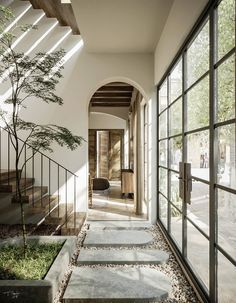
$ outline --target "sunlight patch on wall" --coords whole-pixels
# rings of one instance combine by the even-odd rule
[[[29,4],[26,8],[19,16],[15,18],[13,22],[9,24],[0,36],[0,39],[3,35],[3,34],[7,32],[20,20],[32,6],[30,3]]]

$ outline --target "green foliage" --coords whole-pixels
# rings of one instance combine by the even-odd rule
[[[47,103],[53,103],[61,106],[63,102],[62,98],[56,94],[56,86],[62,77],[63,59],[66,52],[62,49],[51,53],[39,52],[32,56],[14,50],[14,42],[16,38],[16,32],[24,32],[38,28],[29,24],[21,25],[14,24],[6,31],[7,26],[14,17],[11,11],[7,8],[0,6],[0,82],[5,81],[10,89],[10,93],[4,101],[4,104],[10,106],[11,110],[7,111],[0,108],[0,118],[4,123],[6,128],[10,134],[10,139],[15,151],[16,189],[16,195],[21,207],[21,216],[23,239],[23,244],[24,257],[26,257],[27,250],[25,221],[24,216],[24,209],[20,184],[21,173],[27,162],[31,159],[33,155],[26,159],[22,157],[22,152],[26,146],[34,149],[33,154],[39,151],[53,152],[51,144],[56,143],[60,146],[66,146],[69,150],[74,150],[81,145],[84,140],[82,137],[73,134],[65,127],[54,125],[40,125],[30,121],[24,121],[21,117],[21,112],[22,108],[27,108],[28,105],[33,106],[35,102],[40,101]],[[19,138],[22,130],[26,136],[23,147]],[[20,160],[24,162],[20,168]]]
[[[216,117],[218,122],[226,121],[235,117],[235,58],[234,54],[216,69],[217,81],[217,85],[218,89],[216,93],[217,106],[216,107]],[[217,46],[218,51],[216,55],[218,61],[225,55],[231,50],[232,50],[235,44],[235,0],[223,0],[220,4],[217,10],[218,17],[217,26]],[[194,129],[210,125],[209,124],[209,77],[207,77],[194,87],[187,95],[188,115],[188,129]],[[199,34],[188,51],[188,65],[189,69],[188,73],[188,77],[190,77],[190,83],[194,79],[196,80],[205,72],[209,69],[209,21]]]
[[[23,31],[34,30],[38,28],[29,24],[21,26],[15,25],[9,32],[3,32],[9,21],[14,17],[11,11],[7,8],[0,6],[0,13],[4,16],[1,18],[0,37],[0,53],[1,57],[0,68],[0,77],[3,81],[7,81],[12,91],[10,95],[4,102],[5,104],[12,105],[12,113],[0,110],[0,117],[5,122],[6,126],[12,137],[12,141],[15,147],[19,131],[23,131],[27,133],[26,138],[26,143],[31,145],[37,151],[45,151],[52,152],[51,144],[56,143],[61,146],[65,146],[71,150],[75,150],[84,141],[82,137],[73,135],[67,128],[55,125],[38,125],[29,121],[23,121],[20,117],[20,110],[40,100],[46,103],[54,103],[59,105],[63,105],[63,99],[56,94],[56,86],[62,77],[63,59],[65,55],[65,50],[61,50],[50,53],[38,52],[32,57],[20,52],[16,52],[12,46],[15,38],[15,34],[16,29]]]
[[[23,247],[14,245],[4,246],[0,247],[0,280],[13,280],[17,279],[22,280],[39,280],[43,279],[50,267],[55,258],[58,254],[61,249],[63,244],[54,242],[56,243],[44,244],[29,244],[27,249],[26,258],[22,258]]]

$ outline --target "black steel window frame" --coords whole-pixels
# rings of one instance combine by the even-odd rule
[[[216,190],[221,189],[232,194],[236,194],[236,189],[231,188],[218,184],[216,178],[217,163],[216,154],[216,129],[221,126],[230,125],[236,125],[236,118],[221,122],[216,121],[215,107],[216,93],[215,89],[216,79],[216,71],[220,65],[232,56],[235,56],[235,46],[226,54],[217,61],[216,58],[216,24],[217,20],[216,15],[216,10],[222,0],[211,0],[207,5],[172,62],[170,66],[162,78],[157,87],[157,150],[158,170],[157,175],[159,176],[159,168],[167,169],[168,175],[168,191],[166,197],[159,189],[159,177],[157,183],[157,199],[159,200],[159,195],[163,196],[167,201],[168,212],[167,213],[167,230],[160,218],[159,202],[157,208],[158,221],[163,231],[172,245],[185,270],[186,270],[200,295],[205,302],[217,302],[217,250],[233,265],[236,266],[236,260],[229,255],[217,242],[217,216],[216,218],[217,207]],[[170,147],[169,145],[170,139],[182,136],[182,150],[187,150],[187,135],[209,130],[209,143],[210,155],[209,162],[210,166],[209,175],[209,181],[192,175],[192,179],[203,183],[209,186],[210,197],[209,200],[210,213],[209,228],[209,236],[187,216],[187,205],[183,202],[181,211],[170,199],[170,180],[171,172],[179,174],[177,170],[170,168]],[[186,230],[187,222],[190,222],[209,242],[209,255],[210,259],[209,282],[209,294],[203,284],[197,279],[197,275],[185,260],[186,254],[187,233],[183,231]],[[209,97],[209,125],[196,129],[188,131],[185,129],[187,124],[186,117],[186,99],[187,93],[208,76],[209,78],[209,88],[210,92]],[[209,44],[210,48],[209,61],[209,69],[187,88],[186,79],[186,55],[187,51],[208,20],[209,22]],[[173,207],[182,214],[183,218],[182,251],[179,251],[179,248],[174,239],[170,237],[171,232],[170,219],[171,214],[169,208]],[[182,98],[182,133],[170,136],[169,127],[169,110],[171,106]],[[169,79],[172,72],[182,58],[182,94],[177,97],[169,103]],[[167,167],[159,164],[159,143],[165,140],[167,143]],[[167,82],[167,106],[159,112],[159,92],[166,80]],[[166,111],[167,113],[167,137],[159,138],[159,128],[160,116]],[[182,161],[186,161],[187,153],[182,152]]]

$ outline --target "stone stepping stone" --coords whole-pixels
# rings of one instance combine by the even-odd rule
[[[151,234],[145,231],[136,231],[132,230],[118,231],[105,230],[103,231],[88,231],[85,239],[83,245],[86,247],[99,247],[110,246],[118,247],[127,246],[125,247],[140,246],[145,245],[150,243],[154,240]]]
[[[97,268],[79,267],[74,269],[65,292],[63,299],[63,303],[90,302],[152,302],[160,301],[167,298],[169,293],[171,290],[171,284],[170,279],[160,272],[155,269],[145,268]]]
[[[169,258],[169,254],[163,251],[152,249],[128,250],[91,250],[81,249],[78,259],[78,263],[81,264],[91,265],[94,264],[159,264],[167,262]]]
[[[89,229],[90,230],[95,230],[93,231],[102,230],[124,230],[128,229],[133,230],[138,230],[147,229],[151,228],[152,225],[147,221],[97,221],[99,222],[93,221],[88,221],[86,222],[90,224]]]

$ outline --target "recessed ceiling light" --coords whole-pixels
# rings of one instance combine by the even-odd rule
[[[71,0],[61,0],[61,3],[64,4],[71,4]]]

